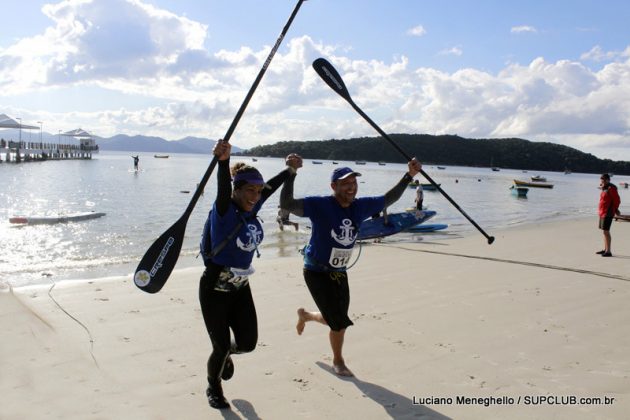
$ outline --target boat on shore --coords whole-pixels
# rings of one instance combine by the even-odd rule
[[[155,154],[154,157],[155,158],[160,158],[164,159],[169,158],[169,155],[159,155]]]
[[[50,224],[74,222],[99,218],[106,215],[106,213],[92,212],[84,212],[82,213],[77,213],[64,215],[50,216],[17,216],[9,218],[9,222],[13,224],[19,224],[23,225],[27,224],[31,225],[38,224]]]
[[[513,180],[514,184],[519,187],[526,187],[541,188],[545,188],[549,189],[553,188],[553,184],[540,182],[532,182],[517,180]]]

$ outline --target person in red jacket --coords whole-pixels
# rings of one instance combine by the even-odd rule
[[[603,257],[611,257],[611,240],[610,229],[614,215],[619,215],[620,198],[616,186],[610,182],[610,178],[609,174],[605,173],[600,176],[600,186],[601,190],[598,209],[599,217],[599,229],[603,230],[604,240],[604,249],[596,253],[599,254]]]

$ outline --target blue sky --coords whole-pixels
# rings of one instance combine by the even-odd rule
[[[327,57],[341,73],[356,103],[389,133],[457,134],[476,138],[516,137],[565,144],[604,158],[630,160],[630,1],[555,1],[307,0],[302,7],[233,136],[231,142],[243,148],[283,140],[309,140],[375,135],[371,128],[321,82],[309,66],[319,56]],[[44,121],[44,131],[55,133],[81,127],[100,136],[145,134],[177,139],[187,136],[222,137],[296,2],[285,0],[242,0],[238,2],[207,0],[69,0],[58,2],[26,0],[3,2],[0,27],[0,112],[33,124]]]

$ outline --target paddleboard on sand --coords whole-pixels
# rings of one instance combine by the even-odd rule
[[[434,216],[437,213],[434,211],[423,211],[421,217],[416,217],[415,212],[405,212],[388,214],[387,219],[387,226],[382,216],[374,219],[368,219],[362,223],[358,233],[357,240],[371,239],[388,236],[401,232],[427,220]]]
[[[13,224],[53,224],[89,220],[105,216],[105,213],[89,212],[82,213],[78,213],[54,216],[18,216],[9,218],[9,222]]]
[[[431,232],[445,229],[449,226],[446,224],[418,224],[406,230],[406,231],[411,232],[417,233],[420,232]]]

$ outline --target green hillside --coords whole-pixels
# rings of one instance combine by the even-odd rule
[[[393,134],[391,138],[410,155],[418,157],[421,162],[428,164],[487,167],[493,166],[501,168],[549,171],[563,171],[568,169],[574,172],[595,173],[610,172],[616,174],[630,174],[630,162],[601,159],[573,148],[548,142],[534,142],[518,138],[496,139],[468,139],[452,135],[435,136],[425,135]],[[263,156],[282,157],[291,152],[295,152],[308,159],[356,160],[392,162],[400,163],[404,161],[404,157],[384,139],[380,137],[365,137],[339,140],[335,139],[320,141],[284,141],[269,145],[254,147],[241,154],[251,156]]]

